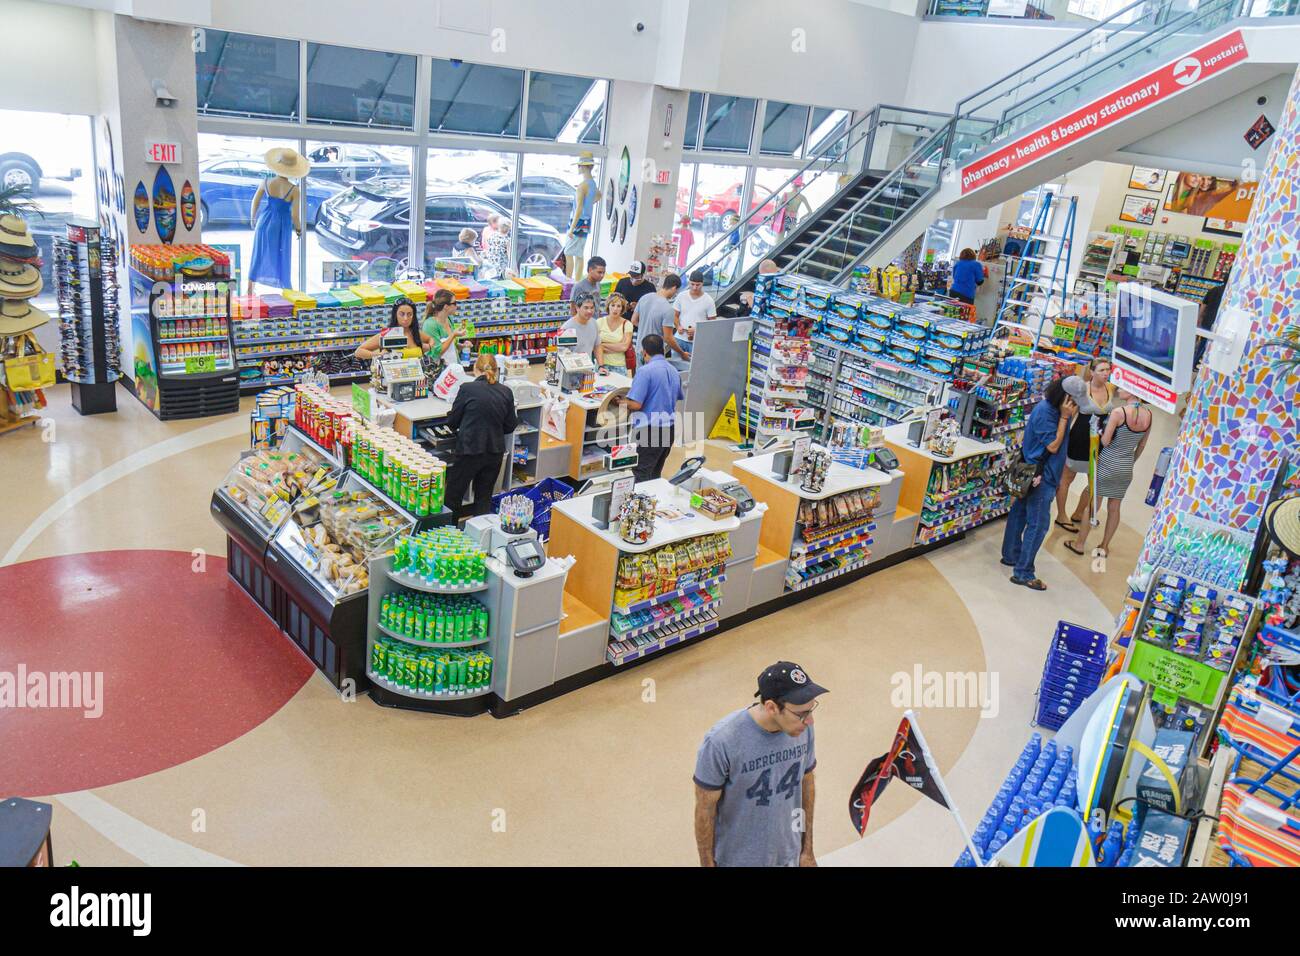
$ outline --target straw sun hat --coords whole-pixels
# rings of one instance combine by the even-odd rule
[[[0,257],[0,298],[13,299],[27,299],[37,295],[43,290],[43,282],[39,270],[33,265]]]
[[[39,257],[39,251],[34,240],[30,234],[26,222],[21,218],[12,214],[0,215],[0,255],[22,262],[36,261]]]
[[[272,172],[289,179],[300,179],[306,176],[310,170],[311,166],[309,161],[295,150],[288,147],[277,147],[269,150],[265,153],[264,160],[266,165]]]
[[[1300,556],[1300,496],[1273,501],[1265,511],[1264,522],[1270,535],[1281,547],[1294,556]]]
[[[25,300],[5,299],[0,301],[0,336],[14,336],[23,334],[41,326],[50,321],[50,316],[43,311],[32,306]]]

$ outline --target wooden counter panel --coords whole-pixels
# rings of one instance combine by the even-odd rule
[[[594,533],[560,511],[552,510],[550,532],[547,548],[548,555],[555,557],[574,556],[577,562],[568,575],[565,591],[598,614],[608,612],[612,604],[617,567],[618,550]]]

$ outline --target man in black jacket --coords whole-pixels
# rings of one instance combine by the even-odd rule
[[[498,383],[495,355],[480,354],[474,366],[475,379],[460,386],[446,423],[457,432],[456,444],[457,458],[447,471],[445,503],[459,521],[462,517],[487,514],[490,510],[494,487],[501,470],[505,449],[505,437],[519,427],[512,389]],[[463,504],[464,492],[473,485],[473,502],[467,506]]]

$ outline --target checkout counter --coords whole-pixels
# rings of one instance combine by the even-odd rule
[[[910,422],[884,428],[885,445],[895,454],[906,476],[899,498],[899,510],[915,517],[915,536],[905,546],[924,546],[954,536],[1002,515],[1009,509],[1009,500],[1001,486],[1006,444],[959,437],[952,456],[941,456],[931,451],[923,441],[919,447],[909,439]],[[972,476],[956,485],[953,479]]]
[[[556,680],[596,669],[603,673],[717,629],[721,622],[747,610],[753,605],[751,590],[765,505],[758,503],[745,514],[714,519],[690,508],[690,492],[703,487],[721,488],[735,480],[725,473],[700,470],[680,488],[660,478],[636,485],[635,492],[654,496],[663,512],[656,519],[653,535],[644,543],[624,542],[615,523],[605,529],[595,516],[597,496],[587,495],[552,505],[548,554],[575,557],[580,573],[570,575],[565,587],[566,607],[579,611],[573,625],[595,620],[595,626],[565,626],[559,637]],[[680,545],[709,535],[727,535],[731,553],[712,576],[693,578],[679,588],[628,604],[618,604],[616,593],[620,558],[650,554],[667,545]],[[694,605],[678,615],[653,615],[653,624],[639,625],[640,615],[678,599],[686,599]]]
[[[904,472],[854,468],[832,461],[820,491],[804,490],[799,477],[783,478],[773,471],[780,452],[736,460],[732,470],[754,498],[768,503],[760,543],[769,559],[761,568],[755,583],[755,604],[778,598],[788,592],[803,590],[852,572],[910,546],[915,520],[896,514]],[[868,492],[875,506],[818,528],[814,535],[805,520],[810,507],[848,495],[853,492]]]

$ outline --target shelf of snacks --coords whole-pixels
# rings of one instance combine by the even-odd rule
[[[786,590],[801,590],[815,580],[819,583],[862,566],[870,560],[875,528],[875,513],[880,504],[880,492],[875,486],[844,491],[821,499],[800,501],[786,578]]]

